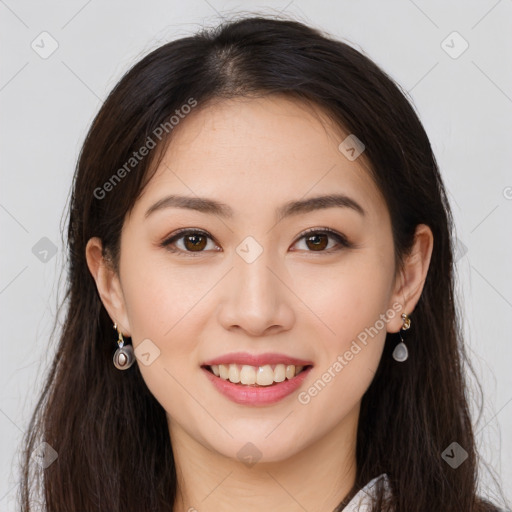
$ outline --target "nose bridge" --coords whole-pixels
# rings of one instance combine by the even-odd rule
[[[268,328],[274,326],[289,328],[290,322],[294,319],[283,285],[277,276],[278,272],[270,269],[273,265],[271,251],[261,250],[259,255],[254,257],[255,246],[251,247],[249,242],[247,247],[242,243],[234,256],[234,267],[230,275],[230,284],[229,297],[224,306],[222,318],[225,327],[236,325],[246,330],[252,334],[260,334]],[[252,258],[245,257],[252,252]],[[244,247],[249,251],[243,252]]]
[[[276,305],[276,294],[279,293],[276,278],[269,269],[270,252],[265,250],[253,261],[246,261],[242,256],[235,265],[235,278],[238,282],[237,290],[238,294],[238,300],[250,311],[261,314],[271,311]]]
[[[269,266],[276,266],[276,262],[271,249],[266,238],[267,245],[264,246],[265,242],[265,238],[259,237],[259,241],[252,236],[247,236],[236,248],[236,255],[234,255],[235,273],[236,279],[240,281],[241,286],[239,291],[242,293],[249,292],[249,296],[256,294],[254,298],[263,299],[267,295],[267,303],[272,300],[271,296],[276,292],[272,288],[275,283],[276,278],[270,270]]]

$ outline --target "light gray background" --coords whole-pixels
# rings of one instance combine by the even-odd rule
[[[14,500],[18,479],[17,450],[54,349],[48,339],[56,311],[59,272],[65,261],[61,238],[61,218],[69,192],[74,167],[85,133],[100,105],[122,74],[146,53],[166,41],[187,35],[202,26],[214,24],[224,16],[243,11],[290,14],[349,42],[372,58],[408,91],[428,132],[450,196],[460,241],[457,270],[468,347],[485,395],[483,414],[475,428],[482,456],[501,478],[508,500],[512,498],[512,376],[510,365],[512,353],[512,247],[511,230],[512,210],[511,136],[512,108],[512,0],[451,1],[399,0],[388,1],[368,0],[359,1],[287,0],[272,2],[239,2],[219,0],[167,1],[32,1],[0,0],[1,75],[0,80],[1,179],[0,200],[1,251],[0,302],[2,316],[0,370],[0,511],[15,510]],[[31,48],[32,41],[49,51],[51,41],[40,33],[46,31],[58,42],[58,49],[45,60]],[[56,256],[33,253],[34,246],[45,236],[57,247]],[[493,493],[492,481],[484,471],[481,494]],[[452,36],[442,43],[455,30],[470,46],[458,58],[451,57],[463,48],[463,41]]]

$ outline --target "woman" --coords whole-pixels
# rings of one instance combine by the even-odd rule
[[[498,509],[476,495],[477,455],[465,391],[463,364],[467,364],[454,300],[452,218],[440,174],[426,134],[411,105],[390,78],[369,59],[347,45],[294,21],[248,18],[166,44],[146,56],[124,76],[105,101],[88,134],[78,162],[70,208],[68,312],[59,347],[28,438],[21,509],[29,512],[29,465],[34,449],[56,452],[42,467],[46,511],[218,511],[270,509],[276,511],[489,511]]]

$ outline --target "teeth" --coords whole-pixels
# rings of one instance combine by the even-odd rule
[[[274,370],[274,381],[277,382],[281,382],[285,380],[286,378],[285,364],[277,364]]]
[[[259,368],[256,374],[256,382],[258,385],[267,386],[273,384],[274,380],[274,372],[269,364]]]
[[[219,365],[219,369],[220,377],[225,380],[229,379],[228,378],[228,366],[224,365]]]
[[[238,366],[237,364],[221,365],[212,365],[210,368],[215,375],[225,380],[228,380],[233,383],[240,383],[246,385],[252,385],[267,386],[271,385],[275,382],[282,382],[286,379],[291,379],[297,375],[303,370],[304,366],[300,366],[279,364],[275,365],[274,368],[270,365],[266,365],[258,367],[247,365]]]
[[[239,373],[241,383],[247,385],[256,384],[256,371],[254,367],[245,365],[243,365]],[[238,369],[234,367],[234,372],[238,373]],[[229,365],[229,368],[232,368],[236,365]],[[220,365],[221,367],[224,365]]]
[[[235,365],[230,365],[228,371],[228,378],[232,383],[236,383],[240,382],[240,373]]]

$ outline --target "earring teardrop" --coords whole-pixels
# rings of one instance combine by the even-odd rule
[[[401,342],[396,346],[391,356],[398,362],[405,362],[408,358],[408,351],[407,347],[404,342],[402,335],[402,331],[406,331],[410,328],[411,322],[410,318],[407,314],[403,313],[401,316],[403,324],[400,330],[400,338]]]
[[[407,360],[408,358],[408,351],[407,347],[403,341],[402,340],[395,348],[392,354],[392,357],[398,362],[403,362]]]

